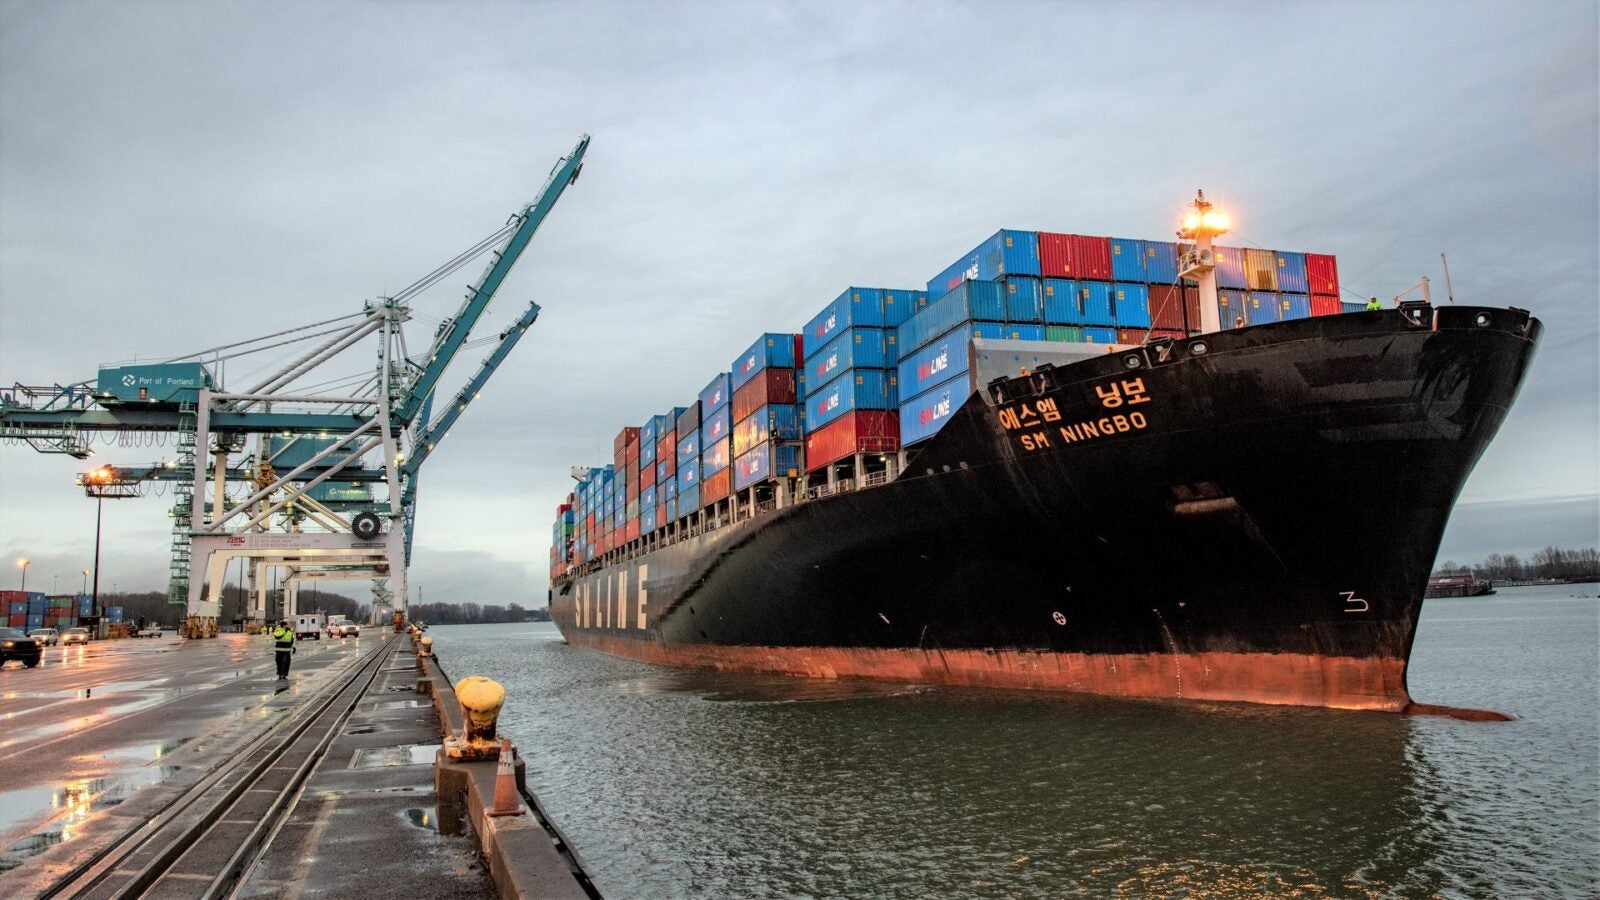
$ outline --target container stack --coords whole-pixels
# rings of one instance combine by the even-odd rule
[[[804,359],[802,335],[771,333],[763,335],[731,365],[732,417],[733,491],[753,490],[749,498],[754,503],[768,498],[761,486],[778,478],[797,477],[804,469],[802,447],[805,417],[801,399],[800,367]]]
[[[560,543],[569,536],[559,527],[553,537],[553,565],[590,560],[686,518],[738,495],[757,503],[770,497],[782,478],[803,473],[808,487],[848,470],[857,478],[886,470],[889,455],[934,436],[974,392],[968,349],[972,338],[1122,345],[1195,334],[1200,318],[1198,285],[1179,276],[1179,261],[1190,246],[1174,242],[1007,229],[998,231],[928,281],[926,291],[851,286],[819,312],[799,335],[766,333],[702,390],[697,400],[618,434],[612,466],[590,470],[571,499],[572,530],[569,550]],[[1215,251],[1220,320],[1225,329],[1342,312],[1334,256],[1219,246]]]
[[[917,299],[913,291],[852,286],[815,316],[802,332],[802,354],[805,370],[805,466],[808,472],[823,470],[841,459],[862,452],[891,452],[899,450],[898,425],[890,426],[899,398],[896,371],[899,359],[897,327],[913,318]]]
[[[552,577],[563,574],[572,561],[574,554],[574,544],[577,539],[576,518],[574,509],[576,496],[570,493],[566,502],[558,506],[553,526],[550,559]]]

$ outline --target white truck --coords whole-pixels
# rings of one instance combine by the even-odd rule
[[[320,613],[310,613],[308,614],[296,614],[292,622],[296,639],[320,639],[325,629],[324,615]]]
[[[330,637],[358,637],[360,633],[359,625],[349,621],[346,615],[335,614],[328,617],[327,627]]]

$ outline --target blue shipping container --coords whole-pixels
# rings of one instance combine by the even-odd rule
[[[1006,324],[1005,340],[1045,341],[1045,327],[1040,324]]]
[[[640,520],[640,535],[651,534],[656,528],[657,524],[657,511],[653,508],[648,508],[641,511]]]
[[[1097,326],[1114,327],[1116,323],[1112,302],[1112,284],[1103,282],[1080,281],[1078,285],[1079,304],[1082,310],[1082,324]]]
[[[657,485],[653,484],[642,488],[641,487],[638,501],[641,509],[654,508],[657,503]]]
[[[726,438],[731,435],[732,424],[731,415],[731,407],[725,403],[723,406],[707,414],[703,422],[701,430],[701,441],[707,445],[717,440]]]
[[[31,614],[27,617],[27,630],[33,630],[43,627],[43,613]]]
[[[646,419],[639,429],[638,440],[642,449],[657,441],[657,421],[658,417],[653,416]]]
[[[1305,254],[1280,251],[1276,251],[1277,275],[1280,292],[1304,294],[1308,293],[1308,284]]]
[[[812,391],[807,401],[806,426],[808,433],[814,432],[848,412],[857,409],[894,409],[898,404],[895,374],[881,369],[849,369],[822,387]]]
[[[1228,247],[1214,247],[1214,254],[1217,280],[1219,288],[1236,289],[1247,289],[1249,285],[1245,265],[1245,253],[1243,249]]]
[[[700,433],[697,429],[680,436],[677,443],[677,464],[680,470],[687,464],[697,460],[701,454]]]
[[[773,404],[760,407],[749,416],[735,425],[733,439],[735,452],[742,450],[746,452],[757,445],[770,440],[800,440],[803,436],[803,424],[802,407],[788,404]]]
[[[700,480],[700,461],[698,457],[690,461],[681,463],[675,479],[677,484],[677,495],[681,497],[686,490],[698,487]]]
[[[1178,281],[1178,246],[1175,242],[1163,241],[1142,241],[1141,245],[1144,262],[1144,279],[1147,283],[1162,285],[1175,285]]]
[[[1303,294],[1279,294],[1280,318],[1285,321],[1310,317],[1311,313],[1309,297]]]
[[[1117,344],[1117,331],[1113,328],[1085,327],[1082,331],[1083,335],[1082,341],[1086,343],[1107,344]]]
[[[22,616],[26,616],[28,612],[28,604],[26,600],[10,601],[8,609],[8,615]]]
[[[1146,281],[1142,241],[1136,239],[1120,238],[1109,238],[1112,273],[1112,277],[1115,281],[1144,283]]]
[[[1148,286],[1143,284],[1132,284],[1118,283],[1113,286],[1115,326],[1125,328],[1151,328]]]
[[[1043,279],[1042,284],[1044,323],[1056,325],[1079,325],[1084,324],[1077,281],[1068,279]]]
[[[897,369],[898,383],[902,405],[934,386],[948,380],[953,376],[969,369],[969,343],[974,333],[974,326],[968,323],[936,339],[913,355],[902,361]]]
[[[708,442],[701,456],[701,473],[702,477],[713,475],[728,467],[731,456],[731,438],[724,438],[719,440]]]
[[[916,300],[919,294],[925,296],[925,292],[884,288],[882,292],[882,298],[885,327],[895,328],[913,315],[917,309]]]
[[[754,484],[771,479],[787,476],[790,471],[801,472],[800,444],[789,442],[767,442],[736,458],[733,480],[734,490],[742,490]]]
[[[732,389],[736,390],[766,368],[796,368],[794,335],[790,334],[768,333],[760,338],[731,364]]]
[[[1266,324],[1281,321],[1280,308],[1278,304],[1278,295],[1274,292],[1250,292],[1245,304],[1246,325],[1253,325]]]
[[[883,327],[885,323],[881,288],[850,287],[808,322],[803,333],[803,354],[808,359],[819,349],[844,330],[854,326],[870,326]]]
[[[706,416],[728,403],[731,397],[730,373],[718,373],[704,389],[699,393],[699,401],[702,417]]]
[[[699,510],[700,506],[700,486],[697,482],[691,487],[681,487],[675,502],[679,516],[687,516]]]
[[[911,354],[939,336],[968,321],[1002,322],[1005,318],[1004,294],[1000,283],[989,281],[971,281],[963,283],[921,311],[901,325],[897,331],[898,352],[903,355]]]
[[[891,351],[889,342],[893,333],[881,328],[853,327],[844,331],[814,353],[808,353],[806,365],[808,377],[818,384],[823,384],[849,368],[889,368],[897,362],[897,355]]]
[[[1024,277],[1009,277],[1004,281],[1005,291],[1006,321],[1021,324],[1043,324],[1043,298],[1040,279]]]
[[[1005,340],[1010,338],[1010,327],[1004,323],[988,322],[975,322],[971,324],[973,337],[991,340]]]
[[[1245,310],[1248,305],[1248,294],[1244,291],[1226,290],[1218,293],[1219,319],[1222,329],[1242,327],[1247,323],[1245,316]]]
[[[677,510],[677,503],[676,496],[668,501],[665,508],[666,510],[665,522],[669,523],[678,519]]]
[[[641,440],[640,444],[639,461],[639,471],[642,473],[653,467],[657,459],[656,442],[654,439],[647,441]]]
[[[973,389],[970,383],[970,373],[963,373],[932,387],[899,409],[900,433],[902,446],[908,446],[936,434],[966,401]]]
[[[994,281],[1008,275],[1026,275],[1038,277],[1041,273],[1037,232],[1028,231],[1002,230],[984,241],[933,278],[927,283],[927,293],[935,300],[964,281]]]
[[[675,475],[666,481],[662,490],[661,495],[665,501],[670,501],[676,497],[677,493],[678,483]]]

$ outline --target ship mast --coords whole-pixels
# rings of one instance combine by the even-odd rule
[[[1197,190],[1197,196],[1182,219],[1178,236],[1181,241],[1193,241],[1193,247],[1184,253],[1180,261],[1180,277],[1196,279],[1199,283],[1199,299],[1200,323],[1187,323],[1191,330],[1197,329],[1201,333],[1212,333],[1222,330],[1220,319],[1213,239],[1228,232],[1230,224],[1229,217],[1204,198],[1203,190]]]

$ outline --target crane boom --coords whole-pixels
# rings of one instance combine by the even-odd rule
[[[409,424],[415,421],[421,409],[422,401],[434,390],[441,375],[448,366],[529,242],[567,186],[576,181],[590,138],[586,133],[579,140],[573,151],[557,163],[537,197],[518,214],[519,224],[503,246],[495,252],[493,260],[477,284],[470,288],[461,308],[453,318],[444,321],[430,349],[422,371],[395,405],[393,415],[397,421]]]

